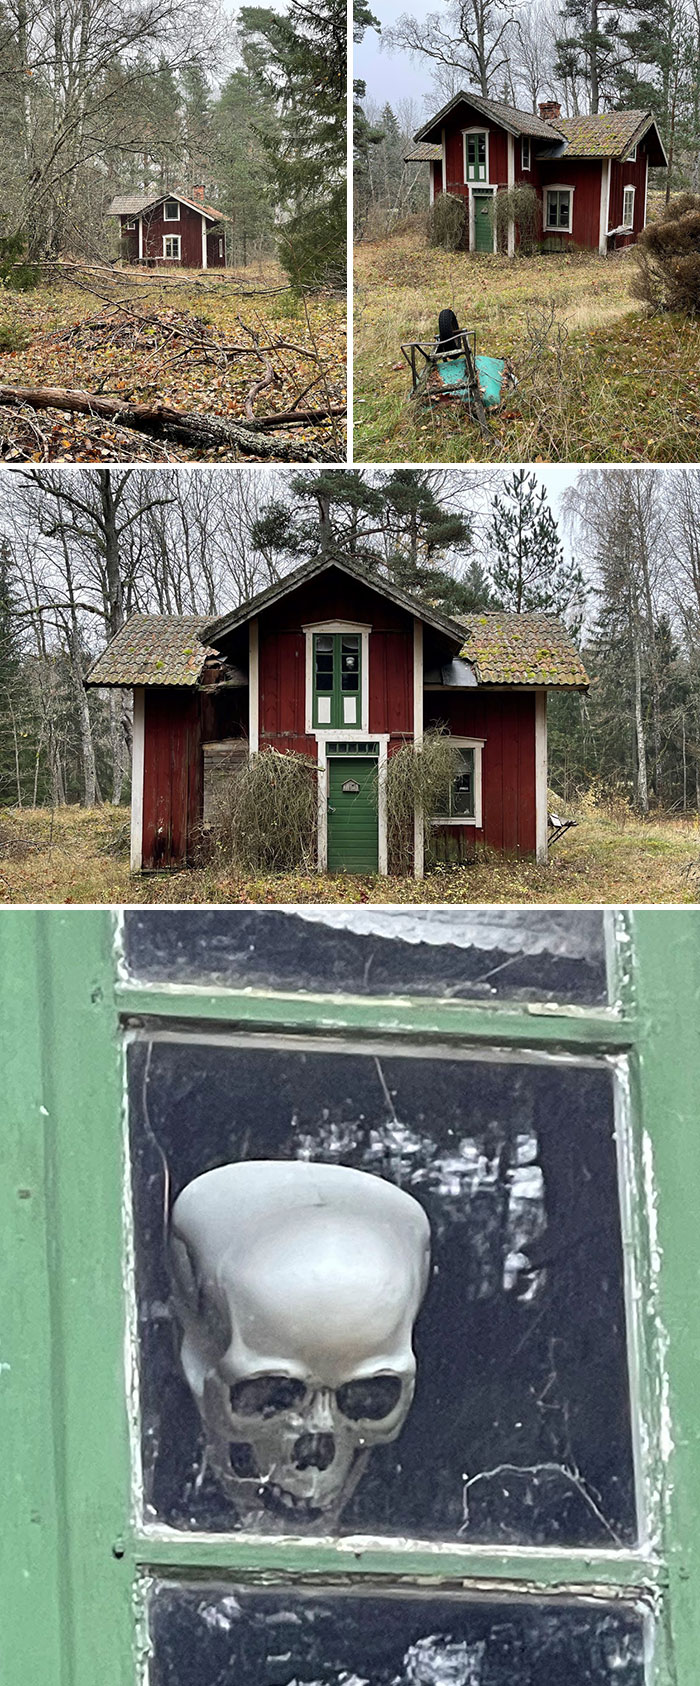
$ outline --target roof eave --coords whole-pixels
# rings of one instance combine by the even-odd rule
[[[202,637],[208,644],[215,644],[256,616],[273,606],[300,586],[313,579],[326,570],[335,567],[369,589],[388,599],[453,641],[458,650],[464,640],[463,629],[449,619],[430,609],[399,589],[390,586],[384,581],[372,581],[361,569],[352,567],[344,558],[319,558],[312,564],[305,564],[230,614],[207,623],[202,630]]]

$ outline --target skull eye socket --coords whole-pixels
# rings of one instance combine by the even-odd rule
[[[342,1385],[337,1391],[337,1401],[342,1414],[353,1421],[363,1420],[380,1421],[391,1414],[398,1404],[403,1386],[399,1377],[383,1374],[372,1377],[361,1378]]]
[[[233,1411],[238,1415],[270,1417],[290,1409],[303,1401],[306,1391],[304,1383],[297,1379],[281,1375],[266,1375],[243,1380],[233,1385],[230,1390],[230,1398]]]

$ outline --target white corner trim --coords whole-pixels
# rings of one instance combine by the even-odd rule
[[[605,159],[601,167],[601,186],[599,232],[599,254],[604,256],[607,252],[607,240],[609,216],[610,176],[611,163],[609,159]]]
[[[143,822],[145,755],[145,687],[135,687],[133,693],[132,760],[131,789],[130,868],[135,873],[141,870],[143,857]]]
[[[470,748],[474,750],[474,816],[431,816],[431,824],[442,827],[471,826],[477,829],[483,829],[483,800],[482,796],[483,786],[482,764],[483,750],[487,740],[471,737],[458,736],[450,734],[450,742],[459,748]]]
[[[416,747],[422,745],[424,732],[423,723],[423,710],[424,706],[423,687],[423,623],[414,616],[413,627],[413,740]],[[424,858],[424,816],[421,807],[416,803],[414,814],[414,878],[422,880],[424,876],[425,865]]]
[[[141,262],[143,258],[143,220],[142,215],[139,215],[138,220],[138,257]]]
[[[207,227],[206,218],[203,214],[201,218],[202,228],[202,269],[207,270]]]
[[[369,731],[369,642],[371,626],[366,624],[340,621],[326,621],[304,626],[305,644],[305,727],[306,733],[320,738],[323,734],[331,738],[366,738],[372,735]],[[316,633],[351,633],[361,635],[361,720],[354,727],[318,728],[313,723],[313,638]]]
[[[442,191],[446,192],[447,171],[446,160],[446,133],[444,125],[441,131],[442,161]]]
[[[547,721],[547,691],[540,691],[535,694],[535,807],[536,829],[536,856],[538,863],[546,864],[548,857],[548,817],[547,800],[548,778]]]
[[[644,203],[644,214],[643,227],[646,227],[647,223],[648,197],[649,156],[647,150],[645,157],[646,157],[645,172]]]
[[[508,189],[511,190],[515,184],[515,141],[512,135],[508,133],[507,142]],[[511,215],[508,222],[507,251],[510,258],[515,256],[515,224],[514,219]]]
[[[256,616],[249,623],[249,753],[257,753],[259,746],[259,623]]]

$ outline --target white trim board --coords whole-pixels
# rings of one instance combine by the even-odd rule
[[[338,621],[319,622],[303,626],[305,638],[305,730],[308,735],[333,738],[344,737],[367,738],[373,736],[369,731],[369,642],[371,626],[364,623]],[[322,633],[337,634],[359,634],[361,638],[361,721],[354,726],[322,727],[315,726],[313,720],[313,677],[314,673],[313,650],[313,635]]]
[[[599,232],[599,255],[605,256],[607,252],[607,240],[609,217],[610,178],[611,165],[609,159],[603,161],[601,168],[601,186]]]
[[[259,623],[257,618],[253,618],[249,623],[249,754],[257,753],[259,746]]]
[[[131,781],[130,860],[130,869],[134,872],[141,871],[143,858],[143,823],[145,756],[145,688],[140,686],[133,689],[132,764]]]
[[[413,743],[417,747],[422,745],[424,732],[423,719],[423,624],[418,618],[414,616],[413,631]],[[414,814],[414,878],[423,880],[425,867],[424,858],[424,824],[422,808],[416,803]]]
[[[547,714],[547,692],[543,691],[536,694],[535,703],[535,808],[536,830],[536,858],[539,864],[546,864],[548,857],[548,810],[547,799],[548,777]]]

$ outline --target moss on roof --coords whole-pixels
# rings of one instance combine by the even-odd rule
[[[169,616],[136,614],[131,616],[90,668],[85,683],[95,686],[197,686],[206,658],[217,657],[218,652],[201,642],[199,637],[211,618],[206,616]]]
[[[458,618],[465,629],[465,641],[461,654],[474,664],[479,684],[532,685],[561,688],[586,689],[590,682],[579,653],[562,623],[557,618],[541,615],[489,611]]]
[[[625,157],[632,148],[637,138],[651,120],[651,113],[638,110],[632,110],[558,119],[556,125],[566,137],[567,145],[564,156],[568,158],[586,158]]]

